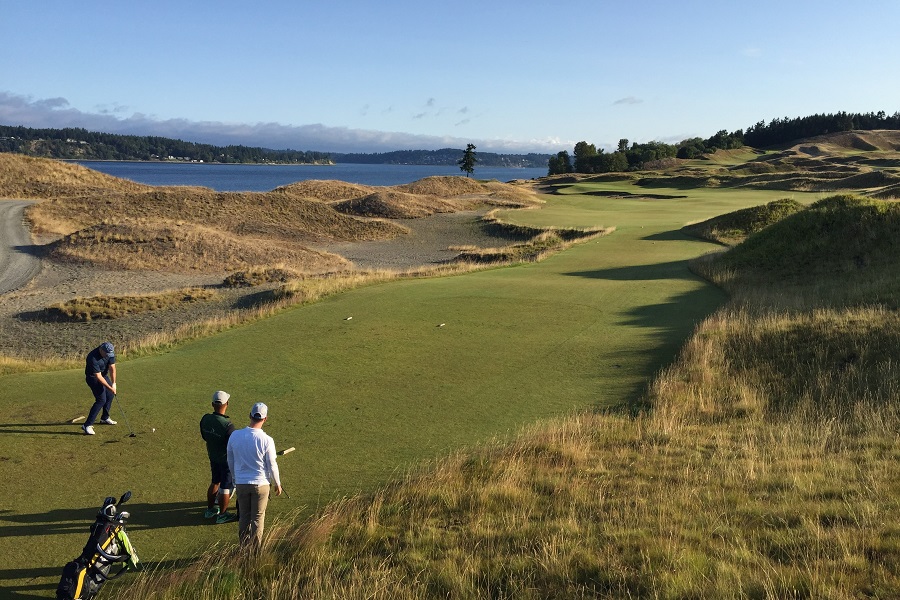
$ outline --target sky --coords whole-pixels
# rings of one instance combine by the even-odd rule
[[[170,137],[218,145],[234,144],[322,152],[382,152],[406,149],[464,148],[470,142],[483,152],[517,153],[570,151],[579,140],[612,150],[620,140],[673,142],[747,128],[760,121],[822,113],[900,111],[900,3],[895,0],[838,1],[622,0],[455,0],[449,3],[414,0],[216,0],[125,2],[118,0],[0,0],[0,124],[39,128],[82,127],[93,131]]]

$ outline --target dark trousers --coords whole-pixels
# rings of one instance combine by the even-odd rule
[[[115,396],[112,392],[97,381],[96,378],[86,378],[86,382],[95,397],[95,401],[91,408],[84,426],[92,426],[102,411],[101,419],[105,419],[110,417],[110,410]]]

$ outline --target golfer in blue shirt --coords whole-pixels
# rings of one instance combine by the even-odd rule
[[[95,435],[93,425],[99,414],[101,417],[100,422],[109,425],[114,425],[118,423],[110,418],[110,411],[113,400],[116,394],[116,371],[114,345],[109,342],[105,342],[87,354],[85,371],[86,383],[94,395],[95,401],[82,428],[86,435]]]

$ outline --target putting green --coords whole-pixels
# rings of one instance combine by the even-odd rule
[[[271,502],[270,519],[295,511],[308,514],[333,499],[377,486],[417,463],[492,439],[515,434],[523,425],[582,409],[630,403],[659,368],[670,361],[695,324],[722,303],[723,294],[689,273],[685,261],[715,247],[680,234],[682,224],[786,196],[783,192],[700,190],[651,190],[689,197],[661,200],[603,198],[586,194],[597,190],[642,191],[627,184],[579,185],[551,197],[541,210],[506,212],[506,219],[534,225],[617,226],[613,234],[578,245],[543,262],[438,279],[393,282],[359,289],[151,357],[119,364],[120,400],[137,437],[130,438],[120,407],[112,408],[118,427],[96,425],[97,436],[87,437],[66,421],[86,413],[92,402],[81,370],[0,377],[0,477],[7,482],[0,519],[3,590],[23,596],[44,595],[56,584],[62,565],[80,552],[98,504],[106,496],[132,490],[130,535],[143,561],[165,565],[236,537],[236,524],[215,526],[202,518],[209,470],[197,425],[215,389],[231,392],[230,414],[239,428],[245,425],[248,408],[258,400],[270,405],[268,430],[280,448],[295,446],[297,451],[279,459],[284,486],[292,496]]]

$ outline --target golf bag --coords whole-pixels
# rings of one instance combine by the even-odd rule
[[[127,512],[118,510],[114,497],[107,497],[90,529],[90,536],[80,556],[65,565],[57,590],[57,600],[89,600],[94,598],[106,581],[118,577],[130,568],[135,568],[139,561],[125,530],[125,522],[131,515]],[[109,574],[114,563],[123,563],[122,567],[114,574]],[[129,490],[119,500],[118,505],[126,502],[132,494]]]

